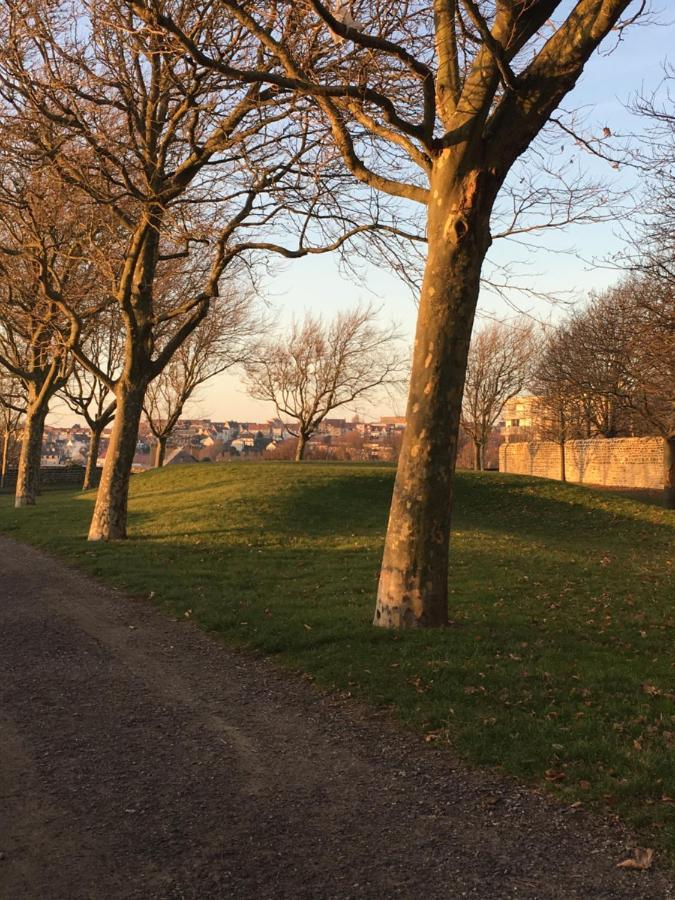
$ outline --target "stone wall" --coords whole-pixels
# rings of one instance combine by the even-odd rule
[[[568,441],[565,447],[565,464],[567,481],[610,486],[658,489],[663,487],[665,478],[664,463],[664,440],[657,437],[596,439]],[[532,442],[528,443],[506,443],[501,445],[499,455],[499,471],[504,472],[559,479],[561,475],[561,450],[559,445],[553,442]]]

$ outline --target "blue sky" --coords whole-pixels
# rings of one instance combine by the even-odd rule
[[[606,125],[615,134],[634,132],[641,124],[626,110],[625,103],[638,91],[650,92],[656,89],[663,76],[663,64],[670,52],[675,35],[675,0],[661,0],[661,24],[629,28],[621,42],[610,55],[596,54],[589,62],[573,93],[566,99],[565,108],[583,108],[587,130],[597,135]],[[281,323],[310,310],[329,318],[339,309],[370,299],[382,308],[382,317],[397,322],[406,339],[411,343],[416,317],[416,307],[409,289],[391,274],[372,267],[365,269],[363,282],[357,283],[342,276],[333,256],[315,256],[283,265],[268,282],[270,302]],[[588,260],[601,260],[622,247],[616,224],[602,223],[594,225],[576,226],[552,235],[532,259],[531,271],[538,274],[534,282],[541,291],[571,291],[579,301],[591,289],[601,289],[616,280],[617,274],[607,267],[589,265]],[[272,406],[249,399],[238,374],[223,374],[203,388],[198,400],[187,409],[188,413],[214,419],[265,420],[275,413]],[[639,189],[629,171],[615,170],[583,153],[581,159],[587,169],[600,177],[614,177],[625,187]],[[556,319],[562,309],[542,301],[523,301],[514,295],[513,303],[542,320]],[[479,313],[507,317],[515,315],[511,306],[484,293],[481,297]],[[359,410],[362,414],[403,414],[404,400],[396,402],[384,401],[369,409],[364,406]],[[493,249],[496,258],[507,260],[514,250],[505,243]],[[54,424],[71,422],[73,416],[56,410],[49,420]],[[576,248],[579,255],[559,254],[553,250]]]

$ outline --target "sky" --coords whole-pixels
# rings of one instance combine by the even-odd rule
[[[675,36],[675,0],[655,0],[660,23],[630,28],[610,55],[594,54],[573,92],[566,99],[563,107],[580,109],[584,116],[585,133],[598,134],[607,126],[614,135],[633,133],[641,123],[627,111],[626,104],[636,92],[652,93],[662,80],[664,60],[673,60],[672,48]],[[391,273],[366,265],[357,281],[341,274],[335,255],[308,257],[278,266],[266,283],[266,301],[281,326],[308,310],[329,320],[337,311],[369,300],[379,307],[382,320],[396,322],[407,344],[412,344],[417,310],[411,290]],[[562,294],[567,300],[581,302],[590,290],[607,288],[619,275],[602,261],[622,248],[618,223],[607,222],[567,228],[564,232],[551,233],[545,244],[528,258],[529,283],[541,292]],[[265,421],[275,414],[274,407],[248,397],[240,373],[229,372],[212,379],[186,408],[185,415],[205,417],[214,420]],[[567,307],[511,294],[510,304],[483,291],[479,302],[478,323],[484,315],[509,319],[519,310],[542,321],[555,321]],[[585,169],[598,178],[614,178],[621,187],[639,191],[629,170],[613,170],[608,164],[581,152],[581,161]],[[404,414],[404,396],[341,410],[334,415],[350,417],[358,412],[362,417]],[[500,262],[523,257],[523,251],[504,241],[494,244],[490,254]],[[48,421],[53,425],[68,425],[75,421],[71,412],[55,405]]]

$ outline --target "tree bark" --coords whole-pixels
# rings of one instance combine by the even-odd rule
[[[664,445],[664,462],[665,476],[664,493],[663,502],[666,509],[675,509],[675,435],[670,435],[665,438]]]
[[[566,482],[566,461],[565,457],[566,445],[565,441],[561,441],[559,446],[560,448],[560,479],[562,482]]]
[[[482,446],[480,442],[474,440],[474,467],[476,471],[482,471],[483,467]]]
[[[168,436],[161,436],[156,440],[158,441],[155,449],[155,454],[154,467],[159,468],[163,467],[166,454],[166,451]]]
[[[42,446],[45,422],[48,411],[48,402],[39,400],[29,405],[26,412],[19,463],[15,496],[15,507],[18,508],[35,504],[39,489],[39,482]]]
[[[129,481],[138,438],[138,433],[147,381],[121,378],[115,392],[117,403],[113,429],[106,456],[88,537],[92,541],[125,539],[126,533]]]
[[[90,428],[91,434],[90,443],[88,452],[83,484],[83,490],[91,490],[94,486],[94,475],[100,448],[101,437],[103,429],[103,425],[102,427]]]
[[[295,456],[295,461],[299,462],[303,460],[307,442],[308,439],[306,435],[299,433]]]
[[[0,476],[0,488],[4,488],[8,466],[9,448],[9,442],[10,438],[9,431],[5,429],[3,443],[2,462]]]
[[[482,263],[490,243],[489,214],[496,189],[482,192],[479,180],[486,176],[474,171],[458,183],[456,174],[446,171],[446,162],[442,158],[432,173],[428,231],[429,246],[418,315],[405,433],[396,477],[382,563],[374,622],[375,626],[395,628],[444,626],[448,620],[448,565],[452,485],[468,350],[478,296]]]

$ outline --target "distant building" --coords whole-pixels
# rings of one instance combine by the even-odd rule
[[[196,463],[197,461],[187,448],[177,448],[167,453],[164,462],[164,466],[172,465]]]
[[[510,443],[528,440],[535,435],[539,427],[539,420],[537,410],[539,399],[535,396],[516,396],[505,404],[503,412],[504,425],[502,431],[505,442]]]

